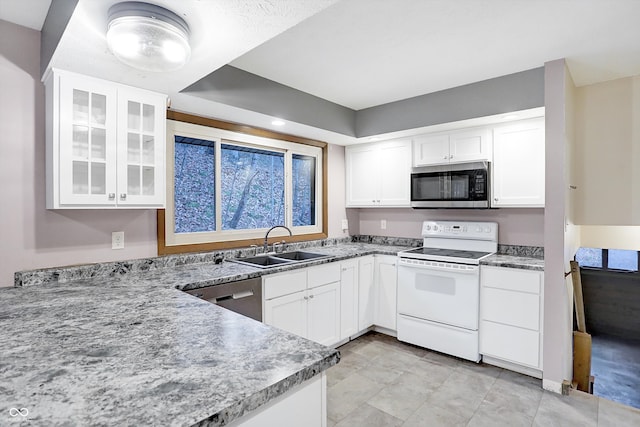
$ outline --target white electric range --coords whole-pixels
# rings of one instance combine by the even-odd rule
[[[398,271],[398,301],[397,336],[399,340],[476,362],[480,361],[478,333],[479,315],[479,261],[497,252],[498,232],[498,223],[490,222],[425,221],[422,228],[423,247],[399,252]]]

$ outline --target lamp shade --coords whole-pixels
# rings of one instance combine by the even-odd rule
[[[189,43],[189,29],[185,21],[174,13],[160,6],[139,2],[125,2],[113,5],[109,10],[109,20],[107,34],[107,43],[112,53],[122,62],[132,67],[143,70],[157,72],[178,70],[189,60],[191,51]]]

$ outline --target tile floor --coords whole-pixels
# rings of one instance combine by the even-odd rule
[[[592,335],[592,358],[591,373],[595,377],[594,386],[594,394],[601,397],[636,408],[640,408],[640,340],[623,339],[612,336],[598,335]]]
[[[640,410],[628,407],[581,392],[575,392],[566,397],[542,390],[540,380],[483,364],[476,364],[399,342],[395,338],[376,333],[369,333],[340,347],[342,358],[341,362],[327,371],[328,387],[328,427],[425,426],[580,426],[640,426]]]

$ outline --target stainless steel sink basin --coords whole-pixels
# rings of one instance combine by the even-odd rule
[[[233,259],[232,261],[257,267],[264,268],[272,267],[293,262],[292,260],[277,258],[272,255],[261,255],[247,258]]]
[[[327,255],[301,251],[294,251],[277,254],[266,254],[245,258],[229,259],[231,261],[260,268],[268,268],[275,267],[286,264],[295,263],[329,256]]]
[[[324,257],[328,256],[324,254],[319,254],[310,252],[300,251],[294,251],[292,252],[287,252],[279,254],[275,254],[274,256],[279,258],[291,260],[296,261],[300,261],[309,260]]]

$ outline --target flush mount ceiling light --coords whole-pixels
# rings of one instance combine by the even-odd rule
[[[189,44],[189,28],[185,21],[173,12],[159,6],[141,2],[124,2],[113,5],[109,10],[109,21],[107,33],[107,41],[109,48],[118,59],[128,65],[138,69],[156,72],[177,70],[183,66],[189,58],[191,50]]]

